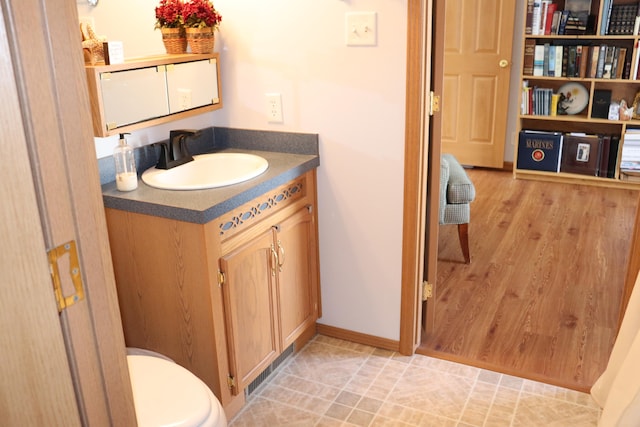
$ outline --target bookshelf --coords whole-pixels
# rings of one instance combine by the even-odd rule
[[[640,34],[640,0],[555,0],[551,2],[540,0],[524,0],[526,5],[524,13],[523,62],[520,83],[521,92],[513,174],[515,178],[586,184],[597,186],[640,189],[640,173],[627,172],[621,165],[625,135],[640,132]],[[579,143],[579,135],[590,139],[592,148],[589,156],[598,156],[596,172],[591,168],[578,173],[561,163],[570,160],[566,153],[575,156],[576,149],[570,150],[568,145],[558,144],[552,149],[565,151],[565,159],[560,158],[557,171],[536,170],[529,158],[531,145],[526,143],[527,136],[524,131],[558,133],[572,137],[566,139],[572,144]],[[620,104],[623,99],[627,105],[626,109],[609,108],[611,104]],[[592,140],[594,135],[599,137],[599,145],[593,147]],[[536,7],[542,12],[535,16]],[[589,163],[593,165],[596,160],[592,157]],[[634,104],[639,112],[634,114]]]

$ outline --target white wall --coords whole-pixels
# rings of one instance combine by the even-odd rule
[[[130,139],[134,145],[142,145],[167,138],[169,129],[179,126],[201,127],[215,125],[244,128],[316,133],[320,135],[321,165],[318,172],[321,281],[323,304],[323,324],[390,339],[399,339],[405,82],[407,0],[244,0],[216,0],[214,4],[224,19],[214,48],[221,53],[222,92],[224,108],[197,118],[134,133]],[[102,0],[94,10],[78,1],[79,16],[94,16],[98,33],[123,42],[126,56],[139,56],[163,52],[159,31],[153,31],[155,0]],[[346,47],[344,41],[345,13],[349,11],[374,11],[378,13],[378,45],[374,47]],[[284,124],[267,124],[264,93],[282,93]],[[117,140],[113,138],[95,139],[98,157],[109,155]]]

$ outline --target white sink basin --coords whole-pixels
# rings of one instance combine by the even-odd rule
[[[268,167],[268,161],[262,157],[255,155],[243,153],[211,153],[213,154],[195,155],[193,161],[167,170],[163,169],[151,168],[142,173],[142,179],[147,185],[161,189],[174,190],[194,190],[215,188],[240,183],[256,177],[266,171]]]

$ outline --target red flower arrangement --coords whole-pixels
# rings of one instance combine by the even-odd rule
[[[156,21],[155,28],[180,28],[184,25],[183,14],[184,3],[180,0],[161,0],[159,5],[155,9]]]
[[[212,27],[214,30],[217,29],[222,19],[221,15],[215,10],[213,3],[209,0],[190,0],[183,5],[183,12],[184,26],[188,28],[197,28]]]

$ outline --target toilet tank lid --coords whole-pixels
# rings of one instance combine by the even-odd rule
[[[139,427],[154,426],[165,426],[186,427],[199,426],[207,417],[212,409],[207,386],[191,372],[179,365],[160,358],[142,355],[127,355],[137,419]]]

